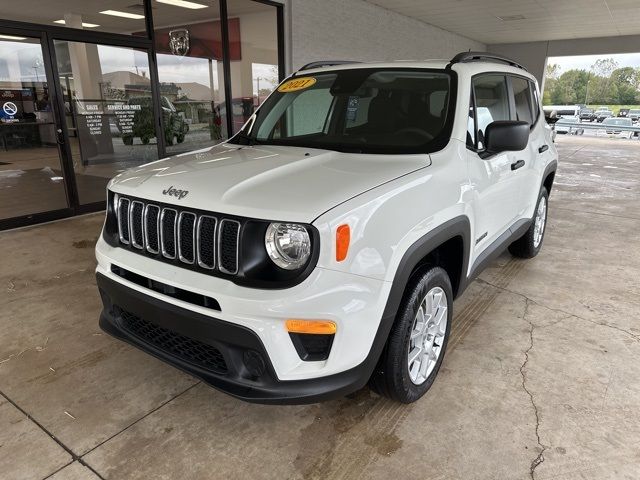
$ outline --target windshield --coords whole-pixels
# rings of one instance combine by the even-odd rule
[[[370,69],[355,69],[295,77],[283,83],[268,99],[240,133],[231,141],[236,143],[290,145],[361,153],[416,153],[434,151],[445,145],[450,133],[449,105],[451,90],[451,78],[448,73],[422,70]]]

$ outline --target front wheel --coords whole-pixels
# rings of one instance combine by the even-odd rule
[[[545,187],[541,188],[533,220],[529,228],[524,235],[515,241],[509,246],[509,250],[512,255],[521,258],[532,258],[536,256],[541,249],[547,222],[548,200],[548,193]]]
[[[412,403],[424,395],[434,382],[444,357],[451,326],[453,294],[450,280],[445,270],[439,267],[432,267],[414,276],[407,288],[388,339],[375,371],[370,381],[371,388],[378,393],[403,403]]]

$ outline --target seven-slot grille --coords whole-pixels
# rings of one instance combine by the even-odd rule
[[[238,274],[238,255],[240,224],[237,220],[222,218],[216,216],[149,203],[139,200],[118,196],[116,208],[119,242],[135,251],[161,257],[165,259],[211,271],[216,270],[226,274]]]

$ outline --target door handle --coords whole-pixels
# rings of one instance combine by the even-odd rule
[[[540,154],[548,150],[549,148],[549,146],[548,145],[544,145],[540,147],[539,148],[538,150]]]
[[[59,145],[63,145],[64,143],[64,137],[62,129],[57,129],[56,132],[56,140]]]
[[[511,164],[511,170],[513,171],[518,169],[524,166],[525,165],[525,161],[523,160],[519,160],[514,163]]]

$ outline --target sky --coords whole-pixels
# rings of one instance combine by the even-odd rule
[[[559,64],[561,68],[561,73],[573,69],[580,69],[589,70],[592,65],[599,59],[604,58],[613,58],[617,63],[619,67],[640,67],[640,53],[633,53],[629,54],[595,55],[574,56],[566,57],[549,57],[548,64]]]

